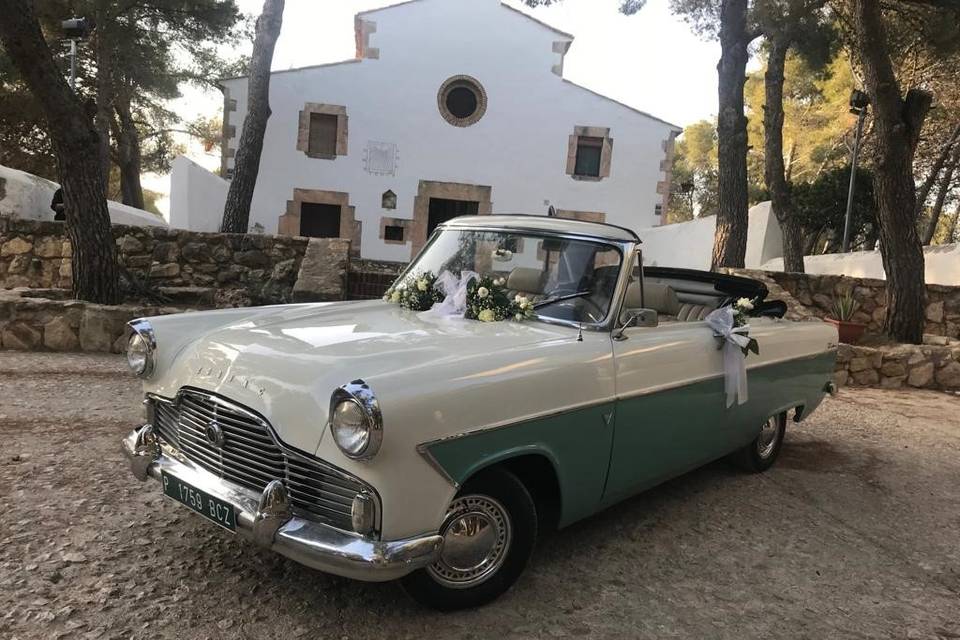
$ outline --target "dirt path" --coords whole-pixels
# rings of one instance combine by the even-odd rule
[[[158,486],[138,484],[124,466],[118,440],[139,418],[139,390],[118,357],[0,353],[0,638],[332,638],[553,638],[557,637],[776,638],[960,638],[960,397],[930,392],[844,391],[801,425],[791,425],[779,464],[764,476],[743,476],[722,463],[712,464],[544,540],[518,586],[490,607],[442,616],[416,607],[393,585],[368,585],[319,574],[234,537],[160,497]]]

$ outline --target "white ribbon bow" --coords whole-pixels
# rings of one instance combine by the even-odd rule
[[[734,327],[734,313],[732,307],[728,306],[717,309],[710,313],[705,319],[706,323],[715,333],[719,337],[723,339],[723,360],[725,379],[726,407],[730,408],[735,402],[739,405],[744,404],[748,399],[746,360],[743,350],[751,343],[748,334],[750,327],[746,325],[739,327]]]
[[[467,306],[467,289],[470,281],[480,276],[474,271],[463,271],[459,280],[451,271],[446,270],[437,277],[436,284],[445,295],[445,299],[441,302],[435,304],[428,313],[445,317],[464,316]]]

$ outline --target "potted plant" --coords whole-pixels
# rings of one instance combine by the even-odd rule
[[[860,303],[853,297],[852,293],[848,292],[835,297],[832,307],[833,317],[826,317],[825,321],[838,327],[840,343],[855,344],[863,334],[866,328],[865,324],[854,322],[851,319],[860,308]]]

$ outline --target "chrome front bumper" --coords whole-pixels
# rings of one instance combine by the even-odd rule
[[[122,442],[122,448],[129,460],[134,474],[141,482],[151,478],[159,482],[163,471],[233,506],[236,511],[236,532],[301,564],[324,572],[362,581],[379,582],[394,580],[432,563],[439,553],[443,542],[442,536],[435,534],[395,541],[381,541],[342,531],[321,523],[293,516],[287,509],[283,499],[277,500],[277,493],[283,493],[282,487],[271,484],[261,494],[225,481],[189,463],[164,454],[150,433],[153,429],[147,425],[132,431]]]

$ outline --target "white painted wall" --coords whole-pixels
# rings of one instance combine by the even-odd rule
[[[0,214],[25,219],[53,221],[55,215],[50,206],[55,191],[59,188],[58,184],[31,174],[0,165]],[[112,223],[136,226],[166,226],[166,222],[152,213],[109,200],[107,206]]]
[[[558,209],[606,212],[609,222],[637,229],[659,225],[654,205],[662,200],[655,186],[665,177],[659,166],[664,157],[663,144],[675,127],[567,82],[550,71],[563,57],[552,46],[570,39],[494,0],[423,0],[362,14],[377,25],[369,46],[379,48],[380,58],[276,73],[271,78],[271,115],[249,223],[260,223],[273,234],[295,187],[348,192],[362,226],[362,257],[399,261],[410,260],[410,245],[387,245],[378,239],[381,216],[411,218],[419,180],[457,182],[492,186],[493,213],[545,213],[550,203]],[[299,112],[306,102],[346,105],[349,119],[348,155],[331,160],[312,159],[296,149]],[[577,126],[610,127],[613,144],[611,176],[599,182],[575,181],[565,173],[569,137]],[[437,107],[437,92],[444,81],[460,73],[478,78],[488,94],[489,104],[484,118],[471,127],[457,128],[444,121]],[[369,140],[399,145],[399,167],[396,176],[372,176],[363,169],[364,150]],[[229,116],[238,133],[229,146],[237,147],[247,104],[247,79],[224,81],[239,109]],[[191,195],[187,206],[200,210],[187,216],[192,229],[204,226],[195,217],[219,216],[224,198],[209,196],[209,202],[195,202]],[[389,189],[398,195],[398,209],[391,211],[381,209],[381,194]]]
[[[709,270],[711,261],[717,217],[711,216],[686,222],[639,230],[639,234],[643,242],[644,259],[645,265]],[[764,202],[750,208],[747,249],[745,264],[747,268],[758,268],[775,257],[782,257],[782,234],[779,224],[771,211],[769,202]]]
[[[215,232],[219,230],[228,189],[230,183],[183,156],[179,156],[173,160],[171,171],[171,188],[169,222],[171,227],[196,231]]]
[[[805,257],[804,262],[806,274],[832,274],[866,278],[885,279],[886,275],[882,263],[882,259],[879,251],[866,251],[843,254],[826,254]],[[960,286],[960,244],[924,247],[925,267],[925,280],[927,284],[934,284]],[[782,257],[764,263],[761,268],[765,270],[783,271],[783,262]]]

